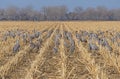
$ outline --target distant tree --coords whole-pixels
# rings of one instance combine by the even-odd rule
[[[4,9],[0,9],[0,20],[3,20],[4,16],[4,11],[5,13]]]
[[[113,9],[115,10],[111,10],[113,18],[113,20],[120,20],[120,9]]]
[[[5,11],[7,13],[5,13],[8,20],[17,20],[18,18],[17,19],[18,15],[17,14],[19,10],[19,8],[14,6],[12,6],[8,7]]]
[[[76,20],[81,20],[82,19],[83,9],[82,7],[78,7],[74,8],[74,11],[73,12],[77,15],[75,16]]]
[[[98,20],[108,20],[109,19],[108,15],[108,11],[109,12],[107,8],[103,6],[98,6],[96,9],[97,15],[98,16],[96,16]]]
[[[51,6],[43,7],[40,11],[33,9],[33,7],[32,6],[28,6],[23,8],[19,8],[15,6],[11,6],[5,9],[0,9],[0,20],[20,20],[25,21],[23,20],[36,21],[52,20],[54,21],[59,20],[120,20],[120,9],[107,9],[107,8],[103,6],[99,6],[95,8],[90,7],[86,9],[81,8],[83,7],[77,7],[73,9],[75,10],[71,11],[68,11],[67,7],[63,5],[64,6]]]
[[[44,17],[45,20],[64,20],[65,13],[66,15],[67,13],[67,7],[65,6],[50,6],[48,7],[43,7],[42,10]]]

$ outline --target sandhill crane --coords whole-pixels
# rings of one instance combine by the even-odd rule
[[[38,38],[35,44],[35,47],[38,51],[40,48],[42,43],[42,39],[39,38],[39,40]]]
[[[25,33],[23,34],[22,35],[22,40],[26,45],[27,43],[27,34]]]
[[[63,37],[66,39],[68,39],[67,35],[67,31],[64,31],[63,33]]]
[[[6,35],[4,36],[3,37],[2,41],[7,41],[7,36]]]
[[[114,50],[113,49],[110,45],[106,45],[106,48],[110,51]]]
[[[58,31],[57,29],[56,33],[58,33],[58,34],[56,34],[54,42],[56,43],[54,43],[55,45],[53,49],[53,52],[56,53],[58,52],[58,47],[60,44],[60,42],[59,41],[62,36],[60,33],[59,35],[59,29]]]
[[[35,45],[31,40],[30,42],[30,48],[32,51],[35,47]]]
[[[98,43],[100,45],[104,46],[108,45],[108,43],[106,39],[104,38],[99,38]]]
[[[98,46],[97,45],[93,43],[89,43],[89,50],[99,50]]]
[[[58,52],[58,48],[56,46],[53,48],[53,52],[56,53]]]
[[[98,42],[98,44],[104,46],[102,47],[106,47],[109,51],[112,51],[113,50],[111,46],[109,45],[108,41],[104,38],[100,38]]]
[[[12,31],[11,30],[10,35],[13,39],[14,38],[16,37],[15,33]]]
[[[38,38],[39,37],[41,33],[39,32],[35,32],[35,38]]]
[[[66,41],[64,41],[64,46],[68,48],[70,47],[69,44],[68,45]]]
[[[94,43],[93,43],[92,39],[89,39],[88,42],[88,46],[89,50],[99,50],[99,47]]]
[[[71,37],[70,42],[70,52],[73,53],[75,49],[75,43],[73,39]]]
[[[40,49],[42,41],[43,40],[39,39],[35,41],[37,42],[33,43],[31,40],[30,43],[30,50],[35,50],[36,52]]]
[[[79,39],[80,39],[80,33],[79,35],[78,31],[76,31],[76,38]]]
[[[70,42],[70,53],[73,53],[75,49],[75,43],[73,39],[72,40],[72,35],[70,31],[69,33],[68,31],[67,36]]]
[[[53,31],[54,30],[50,30],[49,32],[48,30],[47,37],[48,39],[51,35]]]
[[[19,40],[17,40],[13,48],[13,53],[15,53],[19,51],[20,49],[20,47]]]

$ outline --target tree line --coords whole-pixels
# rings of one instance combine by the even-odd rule
[[[30,6],[24,8],[20,8],[13,6],[12,6],[4,9],[2,9],[0,7],[0,20],[9,20],[22,21],[26,20],[31,21],[44,21],[49,20],[56,21],[60,20],[61,21],[69,20],[67,21],[74,20],[84,20],[82,21],[87,20],[106,20],[115,21],[113,20],[117,21],[120,20],[120,9],[109,9],[105,7],[101,6],[99,6],[95,8],[90,7],[85,9],[81,8],[83,7],[79,7],[73,8],[75,9],[71,11],[70,12],[66,6],[51,6],[43,7],[39,10],[32,9],[34,8]]]

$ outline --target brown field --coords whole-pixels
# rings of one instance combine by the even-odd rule
[[[103,22],[98,21],[98,22],[93,21],[71,22],[29,22],[25,21],[27,22],[0,22],[0,79],[120,79],[120,22],[118,21],[107,21]],[[18,52],[13,53],[13,48],[16,43],[16,40],[19,40],[20,47]],[[39,48],[31,48],[31,44],[30,42],[34,43],[36,47],[38,44],[38,39],[40,39],[43,41],[39,44]],[[103,38],[107,39],[102,42],[108,41],[104,45],[100,45],[98,41]],[[31,41],[31,39],[30,36],[35,34],[36,32],[40,32],[40,33],[39,37],[34,37]],[[93,44],[97,45],[97,49],[91,48],[89,46]],[[77,32],[80,36],[80,38],[75,37]],[[23,34],[27,34],[26,37],[22,37],[25,35]],[[65,32],[67,32],[67,34],[65,37]],[[25,38],[26,42],[22,39]],[[73,52],[71,52],[71,51],[73,47]],[[113,41],[112,39],[114,39],[114,43]],[[93,33],[93,36],[89,36],[92,35]]]

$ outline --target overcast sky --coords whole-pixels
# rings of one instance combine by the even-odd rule
[[[65,5],[69,8],[68,9],[72,10],[74,7],[80,6],[84,8],[90,7],[103,6],[104,6],[111,9],[114,8],[120,8],[120,0],[0,0],[0,8],[5,8],[11,6],[25,7],[30,5],[34,7],[32,8],[39,9],[44,6],[52,6],[61,5]]]

